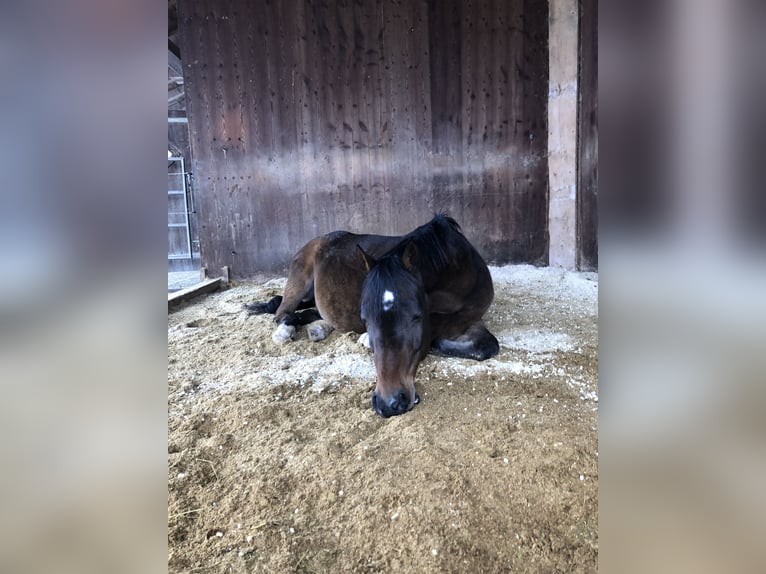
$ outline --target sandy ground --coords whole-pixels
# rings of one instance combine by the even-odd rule
[[[358,335],[335,332],[324,342],[311,343],[302,328],[296,340],[280,346],[271,341],[272,316],[248,317],[241,305],[281,294],[284,278],[258,284],[241,284],[198,300],[168,315],[168,528],[169,572],[595,572],[598,553],[597,275],[526,266],[491,267],[497,296],[485,319],[502,344],[500,356],[484,362],[429,356],[420,366],[416,385],[422,400],[409,414],[389,419],[378,418],[369,404],[376,377],[371,354],[357,343]]]

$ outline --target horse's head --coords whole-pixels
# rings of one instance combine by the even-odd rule
[[[361,317],[366,326],[377,372],[377,383],[372,396],[372,406],[379,415],[386,417],[403,414],[411,409],[419,400],[414,384],[417,367],[430,347],[429,320],[422,280],[417,265],[418,252],[415,244],[410,242],[400,254],[395,251],[375,260],[359,248],[359,252],[368,271],[362,290],[361,305]]]

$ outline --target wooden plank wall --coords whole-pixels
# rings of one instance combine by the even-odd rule
[[[441,0],[423,1],[385,0],[323,1],[301,0],[183,0],[179,1],[180,47],[184,68],[203,265],[214,271],[227,264],[236,278],[285,268],[292,254],[311,237],[336,229],[401,235],[428,220],[435,211],[446,211],[461,223],[465,232],[488,261],[547,263],[547,228],[547,2],[528,0]]]
[[[579,46],[580,44],[579,65],[578,145],[577,220],[577,268],[584,270],[598,270],[598,264],[598,112],[598,64],[597,57],[598,35],[598,0],[580,0]]]

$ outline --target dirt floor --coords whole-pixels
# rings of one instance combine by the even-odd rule
[[[497,296],[485,319],[501,343],[501,355],[485,362],[429,356],[420,366],[416,383],[422,402],[406,415],[383,420],[369,405],[376,378],[371,353],[357,343],[357,334],[335,332],[324,342],[312,343],[301,328],[295,341],[280,345],[272,342],[273,316],[247,316],[242,305],[280,294],[284,278],[258,284],[241,284],[190,303],[168,315],[168,506],[169,572],[473,572],[595,572],[598,553],[597,275],[526,266],[491,267]]]

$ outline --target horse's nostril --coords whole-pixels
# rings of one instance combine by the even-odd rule
[[[387,401],[375,392],[372,394],[371,401],[373,409],[381,416],[385,418],[406,413],[409,409],[410,405],[410,394],[403,390],[396,393]],[[415,398],[416,404],[419,400],[419,397],[416,393]]]
[[[401,391],[396,393],[389,404],[390,410],[395,414],[400,414],[406,411],[409,406],[409,395],[405,391]]]

